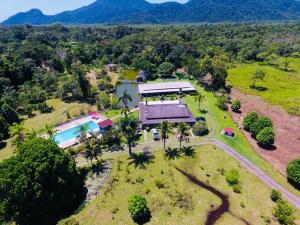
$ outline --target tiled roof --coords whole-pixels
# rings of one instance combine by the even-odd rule
[[[97,124],[102,128],[106,128],[110,126],[113,126],[114,124],[110,119],[106,119],[108,120],[105,120]]]

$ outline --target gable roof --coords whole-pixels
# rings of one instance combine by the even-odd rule
[[[101,127],[99,128],[103,128],[102,129],[109,127],[109,126],[113,126],[114,124],[110,119],[106,119],[108,120],[105,120],[97,124]]]

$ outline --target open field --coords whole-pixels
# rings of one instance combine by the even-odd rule
[[[66,103],[58,99],[52,99],[47,101],[48,105],[54,108],[53,112],[43,114],[37,113],[33,118],[25,119],[23,120],[25,128],[29,131],[34,131],[32,130],[38,131],[45,128],[46,124],[50,125],[54,125],[63,122],[67,121],[67,113],[69,113],[71,117],[77,116],[81,114],[87,113],[96,109],[95,106],[91,106],[87,104],[83,103]],[[8,139],[6,147],[0,150],[0,161],[7,158],[11,157],[13,153],[13,148],[11,145],[11,139]]]
[[[229,69],[228,73],[229,73],[228,79],[229,83],[235,87],[239,90],[244,93],[253,95],[257,95],[261,97],[273,105],[277,105],[281,106],[292,115],[300,115],[300,59],[286,58],[288,59],[280,58],[269,63],[261,63],[243,64],[239,65],[235,68]],[[266,72],[266,76],[264,81],[257,81],[257,88],[251,88],[252,82],[251,77],[253,73],[258,70],[262,70]],[[283,65],[285,60],[289,62],[287,71],[286,72]]]
[[[161,151],[155,153],[155,158],[143,169],[137,168],[133,165],[128,165],[128,156],[123,156],[113,159],[113,170],[109,181],[103,189],[98,197],[74,217],[81,224],[117,224],[133,224],[128,212],[127,203],[128,197],[134,194],[139,194],[145,196],[148,202],[152,214],[152,218],[149,224],[205,224],[206,219],[209,212],[218,208],[221,204],[221,200],[209,191],[188,180],[187,177],[175,169],[175,166],[194,176],[199,180],[217,189],[225,195],[228,195],[230,213],[228,212],[218,218],[217,224],[236,224],[234,225],[245,224],[238,217],[247,221],[251,224],[264,224],[263,220],[260,216],[266,216],[271,218],[271,214],[274,203],[270,200],[269,195],[271,190],[259,180],[244,169],[240,167],[239,163],[226,154],[211,146],[208,145],[197,148],[195,158],[183,158],[173,161],[167,161],[164,157]],[[228,170],[233,168],[239,170],[242,189],[242,194],[235,194],[228,185],[218,169],[223,169]],[[175,198],[174,196],[176,192],[186,194],[188,200],[186,202],[188,207],[186,211],[175,205]],[[160,181],[164,184],[164,188],[159,189],[155,184],[156,179]],[[275,220],[270,224],[278,224]],[[113,209],[118,212],[113,214]],[[300,215],[297,211],[297,219]]]

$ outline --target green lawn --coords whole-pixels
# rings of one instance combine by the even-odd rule
[[[67,113],[68,111],[71,117],[79,115],[82,113],[87,113],[96,109],[95,106],[91,106],[87,104],[81,103],[66,103],[58,99],[52,99],[47,101],[48,105],[53,107],[54,109],[52,113],[48,113],[44,114],[37,113],[33,118],[27,119],[27,118],[23,121],[25,128],[29,131],[33,130],[38,131],[45,128],[45,124],[54,125],[58,123],[63,122],[67,120]],[[11,139],[9,139],[5,148],[0,149],[0,161],[7,158],[11,157],[13,153],[13,148],[11,145]]]
[[[270,200],[269,195],[271,190],[258,179],[244,169],[232,158],[219,150],[207,145],[196,149],[196,158],[183,158],[173,161],[167,161],[164,157],[162,151],[156,152],[152,163],[148,164],[145,169],[135,168],[135,165],[128,165],[128,156],[121,156],[113,159],[113,170],[109,180],[96,198],[86,206],[83,210],[73,217],[81,224],[91,225],[96,224],[133,224],[128,211],[127,201],[130,196],[134,194],[139,194],[145,196],[152,214],[150,224],[204,224],[208,212],[219,207],[221,203],[220,199],[209,191],[190,182],[186,177],[176,170],[174,165],[193,175],[201,181],[214,187],[229,197],[230,207],[230,211],[237,216],[246,220],[251,224],[264,224],[263,220],[260,216],[266,216],[271,218],[272,210],[274,203]],[[239,170],[242,193],[238,194],[234,193],[228,185],[218,169],[223,169],[228,170],[234,168]],[[244,223],[228,213],[226,213],[218,220],[217,224],[224,225],[232,224],[239,225]],[[186,211],[174,203],[176,198],[174,196],[176,192],[187,196],[180,202],[188,206]],[[160,189],[154,184],[157,179],[165,185]],[[300,216],[297,211],[297,219]],[[115,210],[115,215],[111,212]],[[277,224],[275,221],[271,224]]]
[[[262,64],[257,63],[236,65],[238,66],[235,68],[229,69],[228,73],[229,73],[228,79],[229,83],[244,93],[253,95],[257,95],[268,101],[270,103],[274,105],[280,105],[291,114],[300,115],[300,59],[287,58],[287,59],[280,58],[269,63]],[[262,70],[266,72],[266,76],[264,81],[258,81],[257,86],[266,90],[259,90],[251,88],[252,83],[251,78],[252,74],[258,70]],[[283,61],[288,60],[289,62],[288,72],[284,70],[284,66]]]

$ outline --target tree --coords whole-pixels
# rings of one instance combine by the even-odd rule
[[[130,197],[128,201],[128,209],[130,213],[131,217],[135,223],[139,224],[143,224],[149,222],[151,217],[151,213],[147,205],[147,200],[142,196],[138,195],[134,195]]]
[[[85,142],[85,149],[84,156],[85,158],[90,160],[91,164],[92,164],[93,159],[95,159],[99,162],[98,157],[102,155],[102,150],[101,145],[97,139],[93,137],[91,138]]]
[[[78,130],[80,142],[81,140],[82,142],[86,140],[87,138],[88,131],[89,129],[88,125],[84,124],[80,126],[79,130]]]
[[[116,128],[111,128],[106,132],[102,134],[102,138],[101,140],[103,145],[106,150],[111,151],[117,151],[121,149],[122,149],[122,138],[120,133],[119,130],[115,129]]]
[[[226,111],[228,109],[227,104],[228,101],[226,96],[221,96],[217,98],[217,104],[215,105],[219,106],[217,107],[224,111]]]
[[[198,92],[196,96],[194,98],[195,100],[198,104],[199,111],[200,111],[200,107],[201,103],[205,101],[206,100],[205,95],[201,94],[203,93]]]
[[[134,142],[136,138],[136,132],[139,123],[137,118],[132,116],[125,115],[125,117],[122,117],[120,120],[119,124],[119,128],[121,132],[125,138],[127,142],[129,153],[130,157],[132,154],[132,150],[131,152],[132,145]]]
[[[234,100],[231,106],[232,111],[236,112],[240,112],[239,111],[241,107],[241,103],[240,100]]]
[[[124,108],[128,108],[129,101],[130,102],[132,102],[132,97],[127,93],[127,89],[125,89],[122,95],[122,96],[119,97],[118,102],[122,102],[124,107]]]
[[[277,202],[282,199],[282,195],[281,192],[277,191],[279,190],[272,189],[270,196],[270,197],[273,202]]]
[[[82,98],[84,99],[88,99],[86,98],[90,97],[90,84],[88,80],[86,78],[84,74],[81,70],[82,69],[76,68],[75,71],[77,78],[78,83],[82,93]]]
[[[5,119],[4,118],[0,116],[0,142],[8,136],[8,125]]]
[[[162,78],[169,77],[172,75],[175,70],[175,68],[173,64],[169,62],[165,62],[163,63],[159,66],[158,71],[159,74]]]
[[[202,136],[208,134],[208,129],[207,125],[205,121],[199,121],[195,123],[192,128],[193,132],[196,136]]]
[[[47,124],[46,123],[44,131],[48,134],[50,138],[52,138],[55,132],[54,127]]]
[[[297,158],[290,162],[289,163],[287,167],[287,175],[288,181],[299,189],[300,189],[300,158]]]
[[[171,133],[170,124],[169,125],[168,121],[162,121],[160,125],[161,137],[163,141],[163,145],[164,147],[163,146],[164,150],[166,146],[166,139],[168,139],[168,134]]]
[[[274,215],[277,219],[280,224],[287,225],[294,225],[294,220],[295,218],[293,214],[294,214],[294,211],[292,207],[284,200],[279,200],[275,208],[273,213]]]
[[[0,165],[0,221],[2,222],[12,220],[21,225],[36,224],[55,224],[60,218],[73,212],[79,205],[82,201],[85,195],[84,182],[79,172],[73,159],[56,145],[56,143],[49,139],[35,138],[26,141],[18,147],[17,154],[9,159],[4,161]]]
[[[177,130],[178,130],[179,135],[179,139],[180,145],[179,149],[181,149],[182,145],[183,138],[187,136],[189,136],[189,128],[187,124],[185,123],[179,123]]]
[[[243,122],[244,129],[247,131],[250,131],[251,125],[254,124],[259,117],[257,113],[255,112],[249,112],[244,119]]]
[[[258,70],[252,75],[251,80],[252,78],[252,87],[256,87],[256,83],[258,79],[259,80],[263,81],[266,75],[266,73],[262,70]]]
[[[10,137],[15,137],[16,135],[15,143],[17,146],[22,143],[25,139],[25,132],[27,131],[25,127],[21,124],[14,123],[9,127],[9,131]]]
[[[275,136],[273,129],[274,128],[269,127],[265,127],[264,129],[260,131],[256,137],[257,141],[264,146],[269,146],[274,144],[274,140]]]
[[[260,117],[250,126],[250,131],[253,136],[256,137],[260,131],[261,131],[265,128],[267,127],[271,127],[272,129],[273,125],[272,122],[268,117],[264,116]]]
[[[101,92],[98,97],[97,99],[97,103],[98,109],[102,109],[100,108],[104,107],[102,108],[106,109],[110,107],[110,97],[107,93],[103,92]]]
[[[14,123],[18,123],[20,120],[18,115],[14,109],[7,104],[6,103],[1,106],[1,110],[0,113],[2,116],[10,126],[11,125]]]

